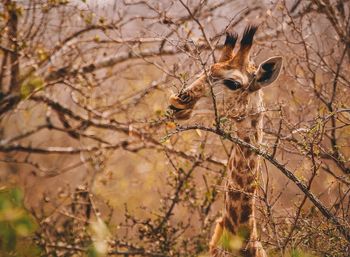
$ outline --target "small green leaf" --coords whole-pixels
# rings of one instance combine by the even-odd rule
[[[23,196],[23,195],[20,189],[16,188],[12,189],[11,189],[9,193],[11,198],[11,200],[15,206],[20,207],[22,206]]]
[[[98,253],[94,246],[95,245],[90,245],[87,251],[87,256],[90,257],[99,257]]]
[[[35,90],[40,90],[44,88],[44,82],[42,78],[38,76],[33,75],[23,82],[21,86],[21,94],[22,98],[26,98]]]
[[[14,227],[16,231],[17,234],[21,236],[27,236],[34,232],[34,225],[32,221],[28,216],[24,216],[24,217],[18,220],[14,223]]]
[[[231,233],[226,230],[224,230],[222,235],[220,239],[220,245],[221,245],[223,249],[230,249],[230,242],[232,237]]]
[[[18,188],[6,188],[1,190],[0,191],[0,253],[6,252],[5,253],[4,257],[5,256],[39,256],[39,254],[35,255],[29,254],[28,249],[37,249],[39,252],[39,249],[25,241],[23,238],[31,235],[36,229],[36,225],[32,216],[28,213],[24,207],[23,202],[23,195],[22,191]],[[6,253],[12,253],[8,255]],[[21,250],[23,247],[23,251]]]

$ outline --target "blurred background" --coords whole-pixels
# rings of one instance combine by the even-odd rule
[[[193,81],[198,74],[218,59],[226,31],[231,29],[241,34],[247,24],[259,24],[251,56],[257,65],[268,57],[279,55],[284,58],[284,67],[277,82],[263,90],[265,103],[264,140],[258,147],[295,175],[342,226],[337,225],[324,215],[293,182],[267,160],[262,160],[262,173],[257,203],[258,223],[262,242],[270,256],[347,256],[349,252],[350,118],[350,77],[349,72],[350,50],[350,0],[273,0],[269,1],[245,0],[108,0],[104,1],[72,0],[2,0],[0,5],[0,252],[1,256],[208,256],[208,242],[222,208],[227,159],[234,144],[217,135],[199,129],[178,133],[177,128],[197,124],[213,128],[210,98],[199,103],[191,120],[176,122],[167,116],[168,97]]]

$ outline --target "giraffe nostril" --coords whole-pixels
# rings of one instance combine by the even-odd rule
[[[186,92],[184,93],[183,93],[178,96],[181,102],[183,103],[187,103],[191,102],[192,99],[190,95]]]

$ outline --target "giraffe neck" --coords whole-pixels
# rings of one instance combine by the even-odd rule
[[[227,171],[227,183],[226,187],[227,191],[225,195],[225,210],[223,222],[224,229],[234,236],[239,238],[242,242],[241,248],[236,250],[243,256],[258,256],[257,253],[256,243],[258,238],[256,227],[255,210],[255,201],[257,189],[257,175],[259,167],[259,159],[256,154],[247,148],[236,145],[232,152],[228,162]],[[247,113],[246,118],[240,122],[236,122],[237,136],[241,139],[248,143],[255,145],[261,141],[261,129],[262,115],[257,111],[252,111],[251,113]],[[261,104],[258,100],[255,103],[257,107]]]

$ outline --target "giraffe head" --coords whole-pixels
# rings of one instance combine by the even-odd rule
[[[190,85],[179,93],[170,97],[170,107],[176,119],[188,119],[191,115],[193,109],[198,100],[202,97],[210,95],[209,90],[211,86],[220,87],[224,93],[229,103],[229,108],[232,112],[239,97],[241,103],[248,101],[249,97],[264,87],[271,84],[278,78],[282,65],[282,57],[278,56],[272,57],[261,63],[257,69],[250,61],[250,51],[253,44],[253,39],[257,30],[257,26],[247,26],[241,39],[239,48],[236,53],[234,50],[238,37],[237,33],[226,33],[226,39],[219,62],[213,64],[207,74],[204,74]]]

